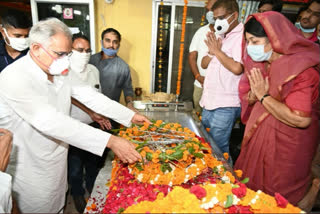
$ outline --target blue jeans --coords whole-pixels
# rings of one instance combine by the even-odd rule
[[[209,134],[211,135],[214,141],[218,146],[223,153],[227,152],[228,154],[229,152],[229,141],[232,129],[237,118],[240,117],[241,108],[239,107],[225,107],[223,108],[218,108],[213,110],[209,110],[203,109],[202,116],[202,123],[206,128],[210,128]]]

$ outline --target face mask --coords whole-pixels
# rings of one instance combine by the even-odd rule
[[[102,46],[102,51],[108,56],[115,56],[117,54],[118,50],[118,49],[115,50],[110,48],[108,49],[107,49],[103,47]]]
[[[315,28],[307,29],[302,27],[300,23],[301,22],[297,22],[296,21],[295,26],[303,32],[306,33],[312,33],[317,29]]]
[[[228,30],[230,26],[235,20],[235,18],[229,25],[228,20],[233,14],[230,15],[230,16],[226,18],[221,20],[219,19],[218,18],[215,22],[214,28],[215,30],[215,34],[218,35],[225,34]]]
[[[57,58],[53,57],[41,44],[41,47],[53,60],[52,64],[50,66],[46,65],[43,63],[36,57],[30,52],[37,60],[38,62],[48,68],[49,73],[52,75],[66,75],[69,71],[68,69],[70,64],[68,55],[60,58]]]
[[[78,73],[83,72],[85,69],[90,59],[91,54],[89,53],[82,53],[78,51],[74,50],[73,49],[73,53],[70,57],[70,68],[74,71]]]
[[[260,62],[269,60],[271,56],[273,51],[271,49],[269,52],[265,53],[264,50],[264,45],[248,45],[247,48],[247,52],[250,57],[251,57],[253,61]]]
[[[103,47],[103,42],[101,41],[102,50],[107,56],[111,56],[111,57],[116,55],[119,49],[115,49],[117,50],[109,48],[107,49]]]
[[[69,69],[70,62],[68,56],[64,56],[64,57],[56,59],[53,62],[49,67],[49,73],[53,75],[65,75],[69,72],[68,67]]]
[[[8,39],[10,44],[9,45],[5,39],[4,40],[8,46],[9,46],[18,51],[22,51],[27,49],[29,46],[29,40],[26,38],[19,38],[9,37],[6,29],[4,28],[3,28],[6,35]]]
[[[214,16],[213,11],[208,11],[206,14],[206,18],[209,24],[214,24],[215,22],[214,17],[213,19]]]

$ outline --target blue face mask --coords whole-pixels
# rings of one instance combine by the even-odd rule
[[[307,29],[302,27],[300,23],[301,22],[297,22],[296,21],[295,26],[303,32],[306,33],[312,33],[317,29],[315,28]]]
[[[119,49],[115,49],[117,50],[109,48],[108,49],[103,47],[103,42],[101,42],[102,50],[104,53],[105,54],[108,56],[112,56],[111,57],[116,55]]]
[[[115,56],[117,54],[118,50],[118,49],[115,50],[110,48],[108,49],[107,49],[103,47],[102,46],[102,51],[108,56]]]
[[[273,51],[271,49],[269,52],[265,53],[264,50],[264,45],[248,45],[247,48],[247,52],[250,57],[251,57],[253,61],[260,62],[269,60],[271,56]]]
[[[209,24],[210,24],[214,25],[215,21],[213,17],[214,17],[214,15],[212,11],[208,11],[206,14],[206,18]]]

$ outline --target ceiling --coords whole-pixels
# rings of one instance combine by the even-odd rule
[[[30,0],[1,0],[0,3],[1,10],[2,9],[6,9],[4,8],[10,9],[14,9],[30,13],[31,11]]]

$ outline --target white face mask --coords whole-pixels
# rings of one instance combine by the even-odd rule
[[[39,62],[48,68],[49,73],[52,75],[65,75],[70,71],[68,70],[70,65],[69,57],[66,55],[60,58],[57,58],[53,57],[41,44],[41,48],[53,59],[53,61],[50,66],[48,66],[43,63],[38,59]]]
[[[208,11],[206,14],[206,18],[208,22],[208,23],[213,25],[215,23],[213,11]]]
[[[70,63],[69,58],[68,56],[64,56],[64,57],[56,59],[55,59],[49,67],[49,73],[52,75],[65,75],[67,74],[69,70],[68,70]]]
[[[22,51],[27,49],[29,46],[29,39],[27,38],[19,38],[9,37],[6,29],[4,28],[3,28],[6,35],[8,39],[10,44],[8,44],[4,38],[5,43],[10,46],[14,49],[18,51]]]
[[[220,35],[225,34],[228,30],[230,26],[235,20],[235,18],[229,25],[228,20],[233,14],[232,14],[226,18],[221,20],[222,19],[218,19],[215,21],[214,30],[215,28],[215,33],[216,35]]]
[[[73,53],[70,57],[70,68],[77,73],[83,72],[85,70],[88,63],[90,59],[91,54],[89,53],[82,53],[78,51],[74,50],[73,49]]]

